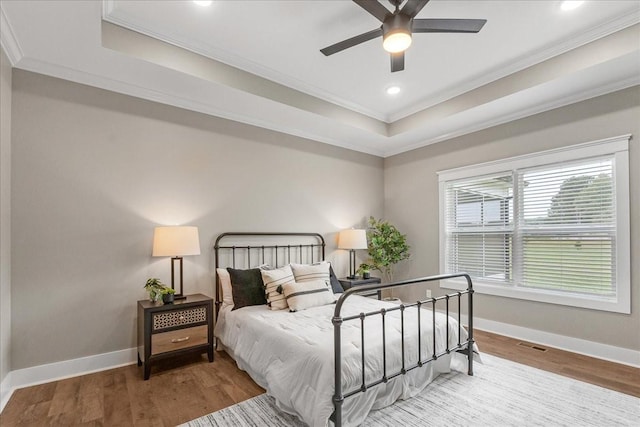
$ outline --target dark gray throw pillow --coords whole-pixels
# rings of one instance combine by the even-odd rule
[[[239,269],[227,268],[231,281],[234,306],[233,311],[246,306],[259,305],[264,305],[267,303],[265,295],[265,291],[260,269],[256,268],[243,270]]]
[[[337,278],[333,270],[332,266],[330,266],[330,281],[332,289],[334,294],[337,293],[342,293],[345,291],[344,290],[341,284]]]

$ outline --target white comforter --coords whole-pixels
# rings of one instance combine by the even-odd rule
[[[285,310],[273,311],[264,306],[245,307],[232,312],[229,306],[221,308],[214,333],[242,370],[247,371],[254,380],[276,399],[277,405],[284,411],[295,414],[312,427],[325,427],[333,411],[334,375],[333,326],[331,319],[336,305],[332,304],[292,313]],[[343,426],[360,425],[371,409],[378,409],[389,405],[398,399],[406,399],[417,394],[438,375],[454,369],[462,371],[466,370],[466,357],[454,352],[413,371],[346,399],[343,408]],[[361,386],[362,379],[360,319],[342,324],[343,393]],[[366,376],[368,381],[380,379],[383,362],[381,324],[380,315],[365,319]],[[402,366],[400,311],[386,314],[387,374],[399,371]],[[417,321],[416,308],[405,310],[405,363],[407,367],[417,362]],[[348,298],[343,306],[341,316],[345,316],[378,310],[382,307],[398,307],[394,304],[354,295]],[[424,361],[433,354],[432,311],[421,309],[422,336],[421,353]],[[446,349],[446,316],[436,312],[436,345],[438,353]],[[458,344],[458,325],[455,319],[449,317],[449,347]],[[462,341],[466,340],[466,331],[462,328]]]

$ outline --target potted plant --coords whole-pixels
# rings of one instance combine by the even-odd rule
[[[174,302],[174,298],[175,290],[171,288],[167,287],[165,287],[161,290],[162,300],[164,304],[171,304]]]
[[[165,286],[159,279],[155,278],[149,278],[143,288],[149,293],[150,300],[155,302],[160,300],[162,297],[164,289],[170,289]]]
[[[370,278],[370,274],[371,266],[365,263],[362,263],[357,270],[357,273],[361,275],[363,279],[368,279]]]
[[[368,251],[370,258],[368,264],[371,269],[380,271],[383,274],[385,281],[390,282],[393,276],[393,268],[397,263],[410,257],[410,247],[406,241],[406,235],[402,234],[395,226],[384,220],[377,220],[371,216],[369,220],[368,239]]]

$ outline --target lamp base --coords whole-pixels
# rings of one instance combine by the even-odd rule
[[[182,294],[183,290],[183,257],[172,257],[171,268],[171,288],[175,290],[177,294],[174,294],[174,300],[182,300],[187,298]],[[179,291],[174,284],[175,282],[175,264],[176,260],[178,262],[180,270],[179,277]]]
[[[356,263],[356,256],[355,251],[354,249],[350,249],[350,267],[349,276],[347,276],[348,279],[353,280],[357,279],[358,277],[355,265]]]

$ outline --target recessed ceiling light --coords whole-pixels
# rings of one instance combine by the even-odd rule
[[[389,95],[394,95],[398,94],[401,90],[399,86],[391,86],[386,89],[386,93]]]
[[[567,11],[575,9],[582,5],[585,2],[582,0],[566,0],[562,2],[561,7],[562,11]]]
[[[194,3],[200,6],[209,6],[212,4],[212,0],[193,0]]]

